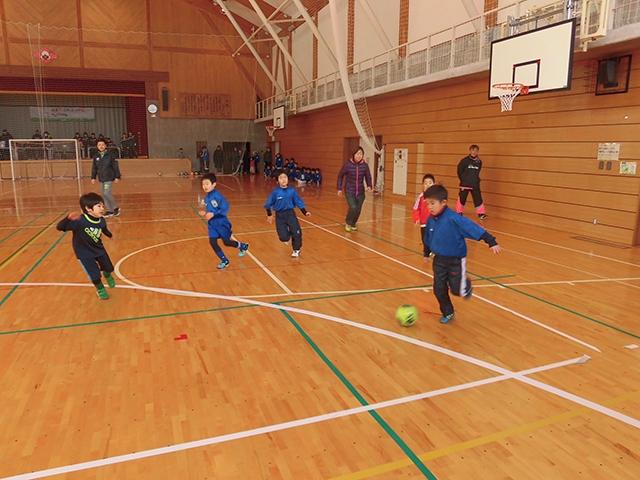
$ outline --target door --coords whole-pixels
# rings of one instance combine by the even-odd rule
[[[408,149],[400,148],[394,149],[393,194],[406,195],[407,183],[408,161]]]

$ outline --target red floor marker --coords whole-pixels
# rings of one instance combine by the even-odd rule
[[[187,334],[182,334],[179,336],[174,338],[175,341],[184,340],[188,339]]]

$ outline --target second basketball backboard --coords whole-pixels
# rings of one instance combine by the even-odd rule
[[[498,40],[492,43],[491,50],[489,90],[489,98],[498,98],[500,91],[492,86],[497,84],[514,83],[520,83],[530,88],[528,93],[538,93],[566,89],[570,89],[576,23],[575,18],[532,31]]]

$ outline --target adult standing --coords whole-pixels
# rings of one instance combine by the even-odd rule
[[[480,188],[480,171],[482,167],[482,162],[478,155],[479,149],[478,145],[474,144],[470,146],[469,155],[463,158],[459,163],[457,169],[457,174],[460,181],[459,187],[460,191],[456,206],[456,210],[459,215],[462,215],[469,192],[471,193],[479,220],[487,218]]]
[[[219,174],[223,173],[224,153],[221,146],[219,144],[214,152],[213,157],[213,158],[215,173]]]
[[[266,147],[266,149],[263,155],[263,158],[264,168],[271,167],[273,161],[271,148],[270,147]]]
[[[349,207],[345,220],[345,230],[348,232],[353,231],[357,231],[357,224],[365,197],[365,191],[372,192],[372,176],[368,165],[364,160],[364,149],[359,145],[349,160],[342,167],[338,175],[337,184],[337,192],[338,196],[342,196],[343,180],[346,175],[345,188],[344,186],[345,194]]]
[[[11,133],[9,133],[7,129],[3,129],[2,134],[0,137],[0,160],[5,160],[10,158],[9,149],[9,140],[14,138]]]
[[[95,184],[97,178],[100,183],[102,196],[107,210],[104,217],[118,216],[120,213],[120,208],[112,193],[113,183],[118,183],[121,177],[117,158],[114,154],[106,149],[106,144],[104,140],[100,140],[97,144],[97,152],[93,157],[93,161],[91,177],[91,183]]]
[[[242,163],[242,173],[244,174],[248,174],[249,172],[250,167],[251,155],[248,147],[244,147],[246,148],[243,150]]]

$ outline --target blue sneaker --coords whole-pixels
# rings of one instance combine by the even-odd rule
[[[449,323],[449,321],[453,319],[455,315],[454,313],[448,315],[440,317],[440,323],[444,324]]]
[[[228,260],[224,260],[226,261],[223,261],[219,264],[217,266],[218,269],[223,269],[229,266],[230,262]]]
[[[249,245],[247,242],[245,245],[244,243],[244,248],[240,248],[240,250],[238,254],[239,257],[243,257],[247,252],[248,248],[249,250]]]
[[[470,288],[468,293],[462,297],[466,300],[468,300],[472,297],[473,293],[473,288]]]

